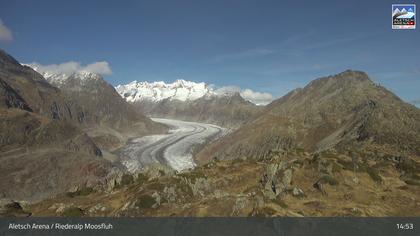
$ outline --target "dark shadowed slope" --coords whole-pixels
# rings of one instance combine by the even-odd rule
[[[55,193],[65,191],[76,186],[93,185],[97,182],[103,181],[108,172],[112,168],[111,164],[102,158],[102,153],[93,141],[74,123],[74,116],[75,112],[66,101],[58,88],[52,86],[40,75],[28,67],[22,66],[14,59],[3,51],[0,51],[0,176],[0,196],[17,199],[28,200],[38,200],[50,196]]]
[[[83,71],[76,72],[69,75],[63,74],[55,74],[44,70],[43,74],[50,83],[60,89],[65,99],[70,106],[74,113],[73,117],[80,126],[87,130],[90,136],[92,136],[101,148],[110,149],[122,144],[126,141],[127,137],[140,136],[151,134],[163,133],[168,129],[164,125],[154,122],[142,114],[120,96],[114,88],[99,75],[91,72]],[[33,65],[34,70],[39,69]]]

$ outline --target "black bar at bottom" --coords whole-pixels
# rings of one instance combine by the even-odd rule
[[[336,236],[357,236],[420,235],[420,218],[354,218],[350,217],[310,218],[33,218],[0,218],[0,235],[106,235],[143,235],[150,236],[154,235],[171,236],[229,236],[238,235],[245,236],[249,235],[256,236],[289,236],[293,235]]]

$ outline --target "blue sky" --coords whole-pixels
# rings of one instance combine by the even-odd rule
[[[397,3],[412,3],[416,1],[313,1],[243,0],[181,1],[177,0],[125,1],[66,1],[0,0],[0,27],[7,27],[12,37],[0,39],[0,46],[20,61],[28,63],[35,62],[46,65],[75,61],[84,65],[100,61],[108,62],[113,72],[104,78],[114,85],[127,83],[133,80],[162,81],[170,82],[179,78],[195,81],[202,81],[219,86],[234,85],[272,94],[277,97],[316,78],[337,73],[347,69],[365,70],[373,80],[385,86],[407,101],[420,100],[420,30],[391,30],[391,5]]]

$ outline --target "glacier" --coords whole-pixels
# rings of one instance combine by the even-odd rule
[[[130,140],[128,144],[120,150],[119,155],[122,162],[131,173],[135,172],[150,164],[159,163],[166,165],[177,171],[181,171],[194,168],[196,165],[194,161],[193,156],[195,149],[200,147],[208,142],[217,138],[225,134],[227,130],[216,125],[194,122],[189,122],[177,120],[158,118],[152,118],[153,121],[165,124],[171,128],[168,134],[160,135],[150,135]]]

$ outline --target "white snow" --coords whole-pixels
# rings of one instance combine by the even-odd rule
[[[62,84],[69,78],[73,76],[74,78],[79,79],[83,81],[92,80],[90,79],[97,80],[103,78],[98,74],[91,72],[83,70],[74,72],[72,73],[58,73],[53,71],[42,69],[36,64],[22,64],[30,67],[34,70],[41,74],[47,81],[54,85],[58,85],[58,86]]]
[[[120,155],[122,162],[130,172],[134,172],[149,164],[158,163],[166,164],[177,171],[194,168],[196,166],[193,157],[194,148],[204,144],[210,140],[216,138],[225,133],[225,129],[215,125],[167,119],[160,119],[154,118],[153,120],[167,125],[171,127],[171,129],[169,133],[165,135],[152,135],[132,140],[121,150]]]
[[[163,81],[153,82],[140,82],[134,81],[128,84],[124,85],[119,85],[115,88],[119,94],[128,101],[131,102],[146,100],[157,102],[165,99],[185,101],[190,100],[195,100],[204,96],[215,95],[215,91],[203,82],[199,83],[183,80],[176,80],[175,82],[167,84]]]
[[[170,100],[191,101],[201,98],[210,99],[216,96],[220,97],[225,96],[229,97],[235,94],[239,93],[241,97],[257,105],[266,105],[274,99],[272,95],[268,93],[254,91],[250,89],[242,89],[236,86],[226,86],[219,88],[215,88],[203,82],[195,82],[183,80],[177,80],[174,82],[168,84],[162,81],[154,82],[142,82],[134,81],[124,85],[118,85],[116,88],[117,91],[126,101],[131,102],[146,101],[159,102],[166,99]]]

